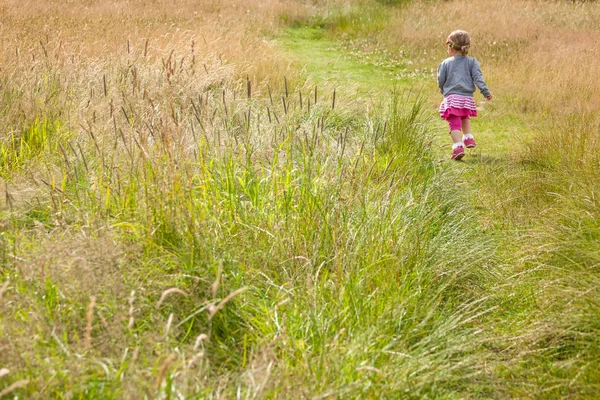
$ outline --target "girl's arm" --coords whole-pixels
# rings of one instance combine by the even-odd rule
[[[438,82],[438,86],[440,90],[440,93],[444,94],[443,93],[443,87],[445,83],[446,79],[446,68],[444,63],[441,63],[438,68],[437,77]]]
[[[471,68],[471,75],[475,84],[480,90],[481,94],[487,99],[490,100],[492,96],[491,92],[488,88],[484,80],[483,75],[478,62],[475,58]]]

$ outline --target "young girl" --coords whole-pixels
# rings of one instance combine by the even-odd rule
[[[492,95],[485,82],[478,61],[473,58],[467,56],[470,46],[470,36],[466,31],[456,30],[451,33],[446,42],[449,57],[442,62],[438,68],[438,85],[444,97],[439,109],[441,117],[449,122],[450,132],[453,143],[451,160],[460,160],[465,154],[464,147],[473,148],[477,145],[470,131],[470,116],[477,116],[476,105],[473,97],[475,90],[475,85],[480,89],[481,93],[488,101],[492,99]]]

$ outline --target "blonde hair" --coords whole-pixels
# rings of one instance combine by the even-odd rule
[[[470,36],[468,32],[461,30],[452,31],[448,37],[448,41],[453,45],[451,46],[462,54],[460,55],[466,56],[469,50],[471,42]]]

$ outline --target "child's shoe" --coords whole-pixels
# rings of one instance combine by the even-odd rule
[[[453,148],[451,156],[451,160],[455,160],[457,161],[462,159],[465,154],[464,147],[463,145],[459,145],[455,147],[453,147]]]
[[[472,137],[468,137],[464,138],[463,142],[464,142],[466,148],[474,148],[476,147],[476,143],[473,137],[471,136]]]

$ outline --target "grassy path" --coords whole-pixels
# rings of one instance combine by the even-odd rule
[[[317,83],[327,83],[344,88],[348,88],[346,95],[353,95],[372,100],[381,95],[396,90],[423,94],[427,105],[426,113],[432,117],[439,146],[445,148],[451,145],[446,133],[446,123],[438,118],[437,106],[441,100],[435,80],[435,71],[413,72],[408,68],[409,59],[391,61],[385,54],[365,54],[345,48],[343,44],[327,37],[323,30],[315,28],[287,29],[279,39],[291,60],[297,64],[308,78]],[[480,164],[499,162],[507,155],[511,156],[515,150],[512,145],[511,138],[516,136],[522,138],[527,132],[527,126],[519,117],[505,114],[503,109],[494,103],[487,103],[479,97],[480,113],[482,117],[473,120],[473,129],[480,145],[478,149],[470,152],[470,156],[463,159],[462,163],[453,163],[461,168]],[[448,149],[444,149],[440,157],[447,158]]]
[[[407,72],[403,62],[387,63],[382,62],[383,55],[362,56],[355,52],[344,50],[341,43],[328,38],[323,30],[316,28],[299,28],[295,29],[288,29],[279,39],[292,60],[302,67],[305,74],[317,83],[326,82],[342,87],[352,87],[358,94],[375,96],[379,93],[386,91],[391,91],[393,87],[400,89],[412,89],[416,86],[420,90],[427,80],[423,74],[411,74]]]

